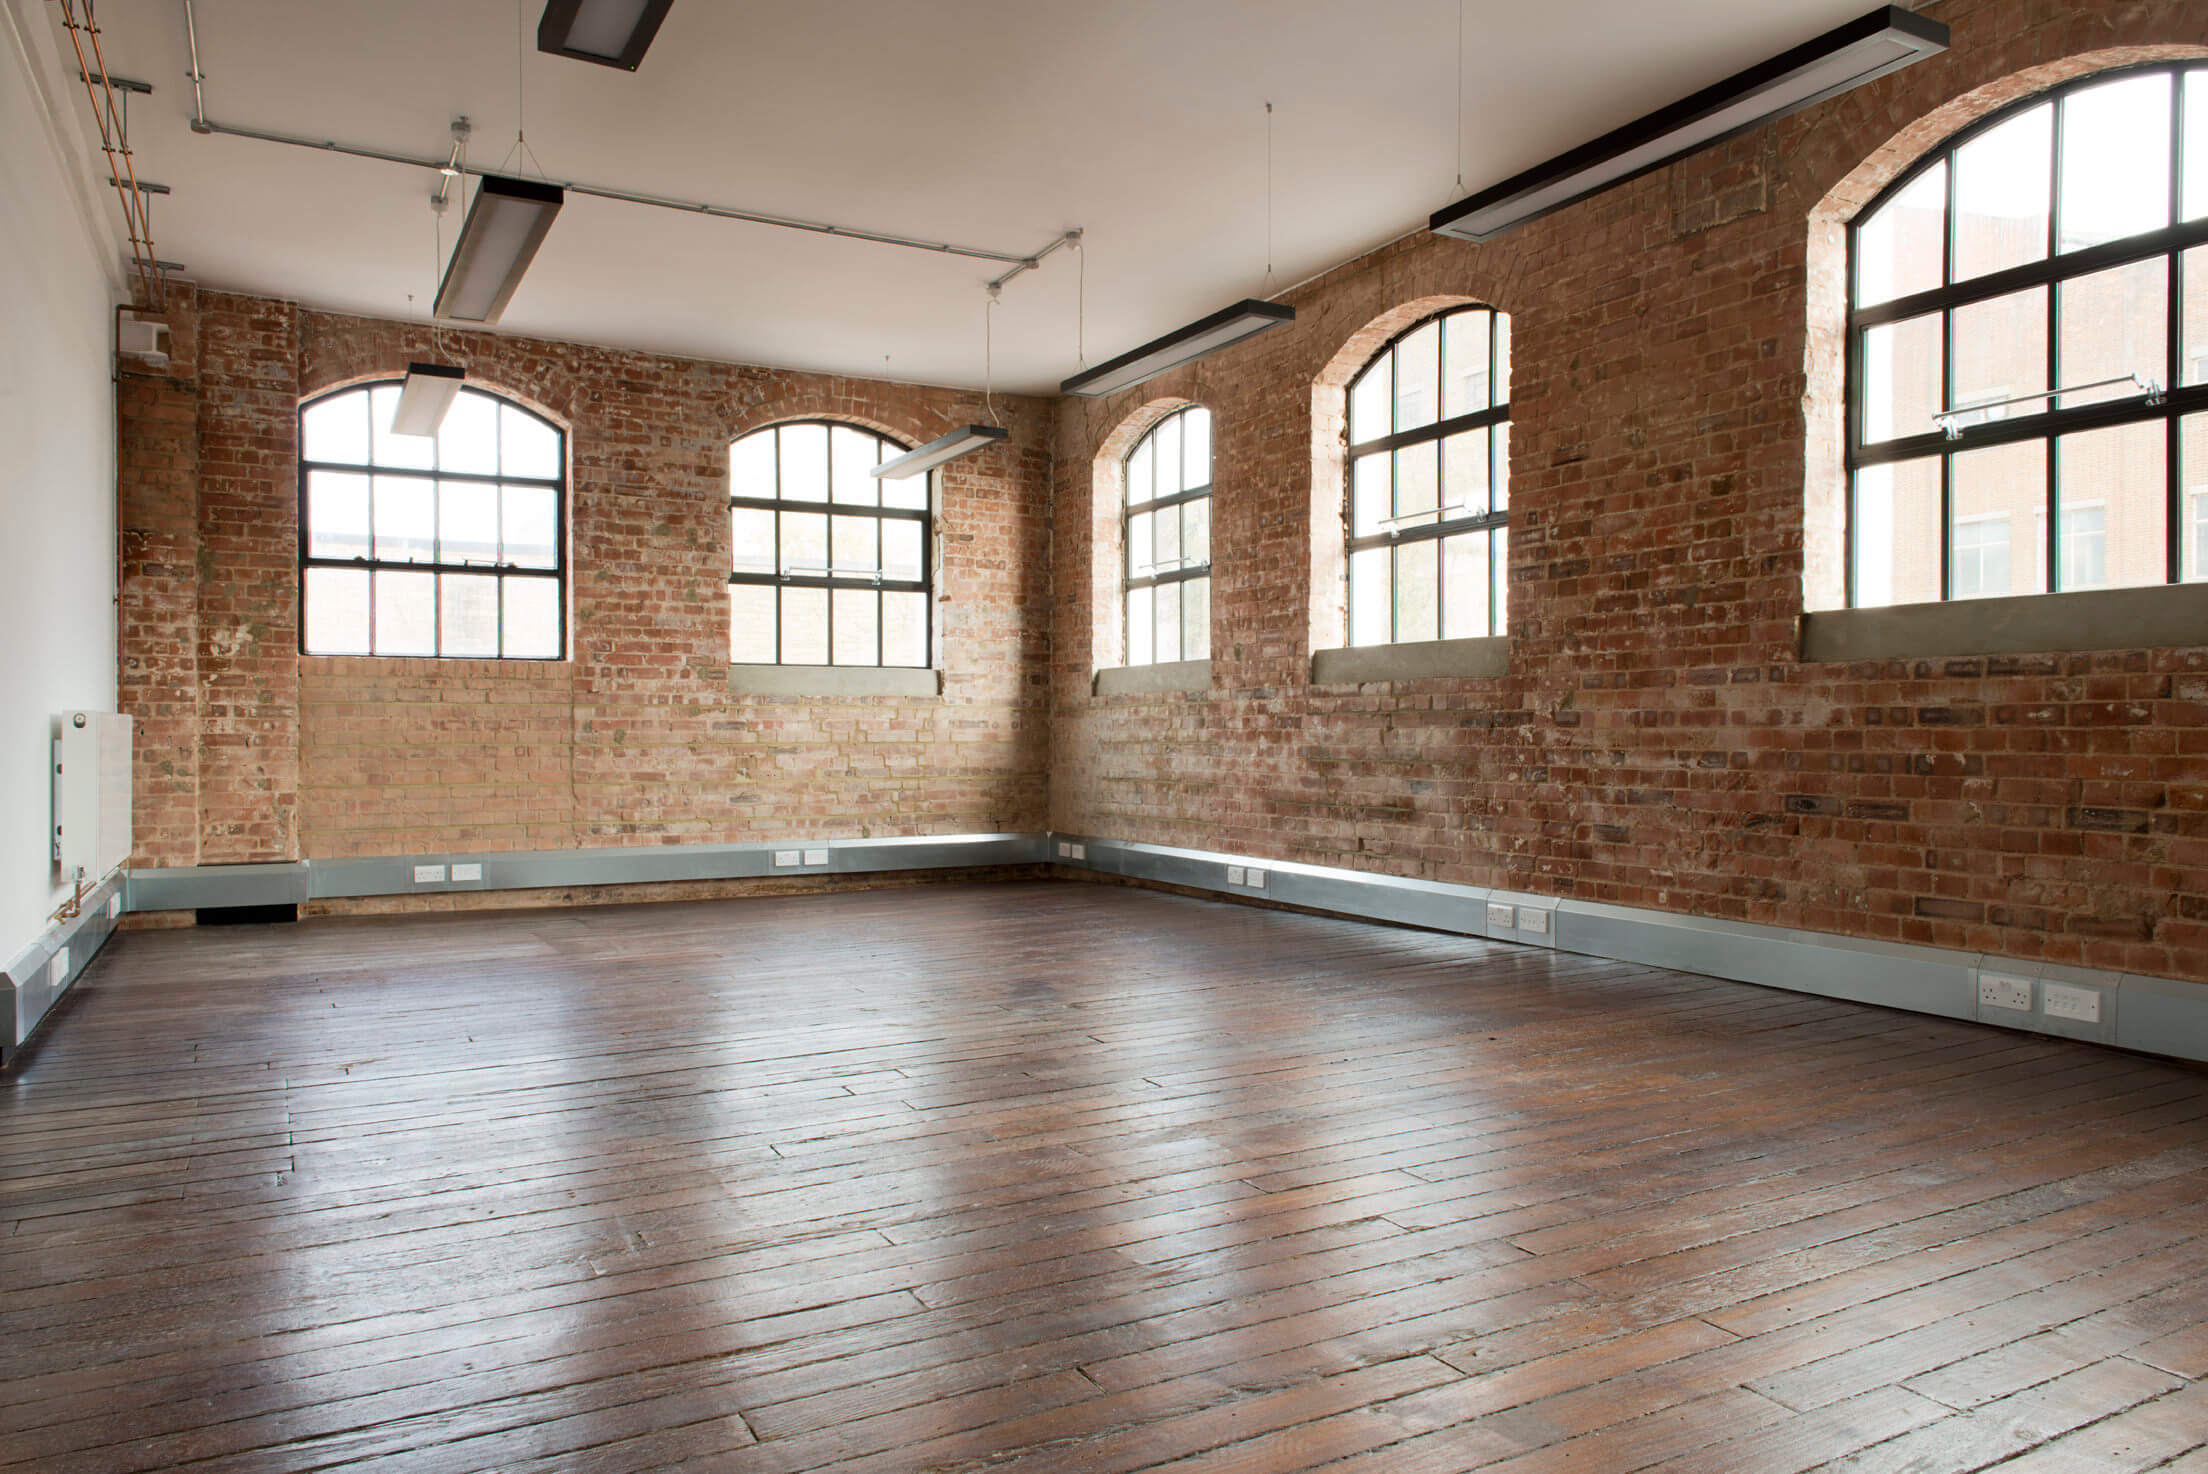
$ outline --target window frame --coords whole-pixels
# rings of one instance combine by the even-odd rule
[[[349,383],[299,400],[295,413],[297,484],[296,540],[298,592],[297,652],[304,658],[486,660],[556,663],[569,659],[568,542],[570,465],[568,432],[548,417],[488,386],[465,383],[461,392],[474,393],[535,420],[556,437],[558,474],[550,478],[454,472],[431,468],[378,466],[373,460],[374,430],[371,420],[369,461],[359,463],[313,461],[305,453],[305,416],[310,409],[354,393],[369,397],[375,389],[405,385],[403,375]],[[307,649],[307,574],[312,568],[433,574],[432,626],[438,646],[443,644],[442,575],[493,576],[501,581],[501,646],[503,642],[503,579],[513,576],[553,579],[558,632],[555,653],[547,655],[413,653],[317,652]],[[374,479],[386,475],[425,481],[431,486],[432,527],[440,526],[436,487],[441,480],[494,486],[512,484],[551,488],[554,495],[553,564],[549,569],[509,563],[482,564],[383,560],[373,557]],[[344,560],[311,555],[310,474],[317,470],[364,476],[370,482],[370,556]],[[374,644],[375,603],[372,591],[369,606],[369,644]]]
[[[1341,525],[1343,539],[1344,647],[1373,649],[1424,642],[1400,637],[1401,549],[1406,545],[1462,534],[1490,533],[1487,637],[1494,638],[1507,635],[1507,559],[1498,559],[1492,534],[1509,530],[1508,435],[1495,432],[1511,423],[1510,388],[1496,323],[1509,321],[1509,314],[1487,303],[1460,303],[1416,320],[1389,338],[1346,383],[1344,393]],[[1444,386],[1438,371],[1436,418],[1431,424],[1356,441],[1348,438],[1358,387],[1385,364],[1392,368],[1398,348],[1414,334],[1452,318],[1474,314],[1487,314],[1490,406],[1445,419],[1439,415]],[[1357,534],[1355,516],[1356,462],[1363,456],[1430,442],[1437,444],[1435,521],[1408,527],[1390,525],[1375,533]],[[1457,434],[1484,428],[1489,430],[1489,510],[1480,514],[1449,518],[1441,515],[1440,443]],[[1356,626],[1356,554],[1389,547],[1388,639],[1361,644]],[[1435,640],[1449,640],[1445,562],[1438,546],[1435,557]],[[1396,510],[1397,483],[1391,469],[1389,506],[1392,518],[1406,516]],[[1494,507],[1496,487],[1504,488],[1504,507]]]
[[[1133,596],[1138,590],[1203,581],[1208,585],[1212,577],[1212,533],[1216,531],[1215,508],[1216,418],[1205,404],[1181,404],[1144,429],[1121,459],[1122,502],[1119,523],[1121,546],[1121,581],[1120,602],[1123,666],[1131,669],[1209,659],[1210,590],[1206,589],[1203,655],[1188,655],[1189,627],[1186,588],[1180,593],[1180,648],[1170,660],[1160,657],[1155,648],[1156,615],[1153,593],[1152,618],[1152,660],[1140,662],[1133,661]],[[1139,502],[1133,499],[1128,468],[1145,446],[1152,445],[1166,425],[1199,412],[1207,416],[1206,477],[1203,483]],[[1132,532],[1134,518],[1201,499],[1213,502],[1207,517],[1206,555],[1200,567],[1186,563],[1161,573],[1154,564],[1148,574],[1135,574]],[[1185,423],[1179,434],[1185,478],[1187,435]]]
[[[2208,381],[2185,385],[2184,270],[2186,251],[2208,245],[2208,217],[2183,221],[2187,99],[2196,91],[2208,102],[2208,86],[2188,88],[2186,74],[2208,71],[2199,60],[2117,66],[2067,80],[2003,106],[1946,137],[1887,185],[1849,221],[1846,230],[1844,362],[1845,405],[1842,528],[1845,609],[1892,607],[1860,604],[1857,534],[1860,471],[1936,460],[1939,480],[1939,603],[1970,602],[1955,595],[1954,459],[1959,455],[2012,444],[2043,443],[2045,472],[2036,567],[2043,570],[2042,588],[2018,597],[2077,590],[2063,588],[2061,518],[2048,511],[2063,508],[2060,446],[2065,437],[2083,432],[2159,422],[2164,426],[2165,521],[2163,586],[2187,582],[2182,541],[2183,422],[2208,409]],[[1939,315],[1942,414],[1952,412],[1956,356],[1954,327],[1957,311],[2036,288],[2046,292],[2046,406],[2035,413],[2014,405],[1951,436],[1941,429],[1866,443],[1865,337],[1872,329]],[[2168,225],[2071,251],[2061,251],[2064,108],[2070,95],[2109,83],[2156,72],[2171,77]],[[1958,217],[1956,154],[1979,137],[2042,105],[2052,106],[2046,252],[2040,259],[1952,282]],[[2164,354],[2158,373],[2161,390],[2082,405],[2059,406],[2063,286],[2095,274],[2158,259],[2165,261]],[[1885,206],[1936,167],[1946,169],[1939,285],[1861,307],[1862,230]]]
[[[875,504],[833,501],[835,429],[864,434],[902,454],[913,448],[899,437],[866,424],[814,416],[772,421],[729,439],[723,453],[732,457],[736,446],[759,435],[774,434],[775,497],[765,498],[739,496],[731,474],[727,510],[762,510],[775,514],[774,573],[749,572],[735,568],[735,548],[731,542],[728,586],[821,589],[828,592],[824,630],[826,661],[797,663],[784,658],[787,641],[779,592],[776,597],[775,661],[736,661],[731,647],[729,665],[761,669],[932,670],[938,667],[934,625],[935,512],[939,486],[935,470],[926,471],[923,507],[894,508],[881,504],[881,480],[877,477]],[[826,520],[824,566],[834,570],[834,521],[836,517],[871,516],[878,520],[914,520],[920,527],[920,579],[889,579],[881,573],[881,534],[876,530],[876,572],[871,578],[842,574],[789,574],[782,553],[780,512],[823,515]],[[875,660],[871,665],[835,662],[835,590],[918,593],[922,595],[922,664],[896,666],[883,661],[885,635],[881,601],[876,597]],[[827,428],[825,482],[830,499],[820,502],[781,499],[780,430],[811,425]]]

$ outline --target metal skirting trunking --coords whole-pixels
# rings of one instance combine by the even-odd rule
[[[117,872],[82,895],[76,916],[56,923],[9,962],[0,974],[0,1068],[13,1061],[18,1050],[67,992],[114,930],[125,907],[123,872]]]

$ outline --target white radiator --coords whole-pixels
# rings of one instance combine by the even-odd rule
[[[92,885],[128,861],[132,847],[132,717],[113,713],[74,711],[57,716],[54,750],[53,854],[63,885],[80,880]]]

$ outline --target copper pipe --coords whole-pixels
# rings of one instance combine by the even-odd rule
[[[100,50],[97,28],[93,23],[92,0],[86,0],[84,21],[79,23],[71,0],[61,0],[63,17],[70,34],[111,175],[123,207],[135,265],[149,306],[165,306],[165,280],[154,265],[157,261],[144,194],[138,186],[114,94]],[[83,36],[91,36],[94,54],[91,62],[85,57]],[[100,91],[93,90],[93,62],[97,62]],[[100,93],[105,92],[104,110]]]

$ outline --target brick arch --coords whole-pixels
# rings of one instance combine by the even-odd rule
[[[362,385],[403,379],[410,363],[466,358],[466,354],[438,348],[426,339],[418,343],[399,342],[354,359],[334,369],[315,361],[316,372],[302,373],[299,397],[301,404],[326,395]],[[496,363],[461,362],[469,376],[465,385],[523,407],[550,422],[568,438],[572,457],[575,420],[566,410],[486,369],[496,368]]]
[[[2208,57],[2208,45],[2193,43],[2146,43],[2079,52],[2024,67],[1948,97],[1885,138],[1832,182],[1808,213],[1804,498],[1802,591],[1805,611],[1839,609],[1845,602],[1845,365],[1848,226],[1896,180],[1971,124],[2059,85],[2104,71],[2159,62],[2180,62]]]
[[[853,395],[809,392],[783,396],[742,407],[737,413],[723,417],[718,427],[721,439],[728,444],[774,425],[796,421],[826,421],[878,433],[912,449],[948,431],[948,424],[939,429],[919,422],[916,416],[890,418],[859,407]]]
[[[1118,667],[1125,662],[1124,629],[1119,613],[1124,548],[1125,460],[1146,433],[1172,414],[1202,402],[1186,396],[1168,395],[1146,401],[1125,413],[1114,428],[1102,438],[1090,464],[1090,568],[1091,664],[1094,669]]]

